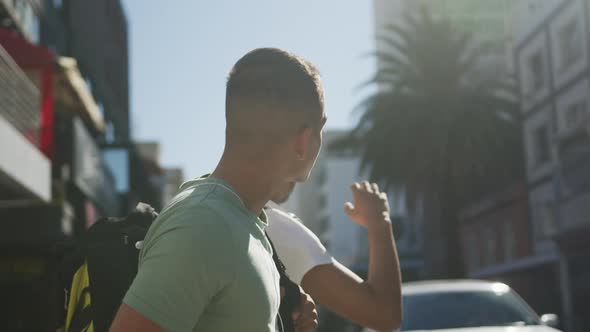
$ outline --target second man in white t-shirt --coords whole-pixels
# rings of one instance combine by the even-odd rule
[[[329,254],[316,235],[304,225],[296,216],[281,209],[277,204],[270,202],[265,210],[269,220],[267,232],[274,243],[278,254],[286,267],[288,275],[320,304],[342,316],[360,325],[382,331],[397,330],[401,324],[401,281],[398,258],[393,236],[386,193],[381,192],[376,184],[365,182],[351,185],[353,202],[346,203],[345,210],[353,221],[368,229],[369,245],[369,264],[367,281],[363,279],[338,262]],[[272,200],[278,204],[286,201],[293,189],[294,183],[282,191],[274,194]]]

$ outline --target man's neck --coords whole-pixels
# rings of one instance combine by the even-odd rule
[[[236,192],[242,200],[246,208],[258,216],[271,197],[273,185],[272,184],[272,177],[269,169],[264,165],[254,164],[250,161],[240,161],[239,158],[234,158],[224,155],[211,176],[226,181]]]

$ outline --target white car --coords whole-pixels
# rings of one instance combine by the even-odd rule
[[[521,297],[503,283],[473,280],[430,281],[406,283],[402,286],[403,300],[403,321],[401,331],[407,332],[412,331],[465,332],[469,331],[480,332],[559,332],[555,328],[558,324],[557,315],[549,314],[539,317]]]

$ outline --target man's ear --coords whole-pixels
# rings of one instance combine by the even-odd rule
[[[295,151],[297,160],[304,160],[308,149],[312,133],[312,129],[306,126],[296,135],[295,140]]]

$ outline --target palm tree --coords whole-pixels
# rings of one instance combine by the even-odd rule
[[[425,219],[425,258],[432,277],[456,276],[461,273],[461,261],[450,257],[460,257],[457,233],[457,215],[460,208],[479,195],[505,184],[523,174],[521,131],[517,104],[507,85],[497,80],[497,76],[479,71],[485,45],[475,45],[469,35],[455,30],[449,21],[434,18],[425,9],[419,15],[406,17],[404,26],[388,26],[386,35],[378,39],[391,51],[375,53],[380,69],[368,83],[379,88],[359,105],[362,115],[351,135],[332,147],[357,149],[362,154],[362,168],[368,170],[372,179],[388,186],[403,187],[411,208],[420,201]]]

